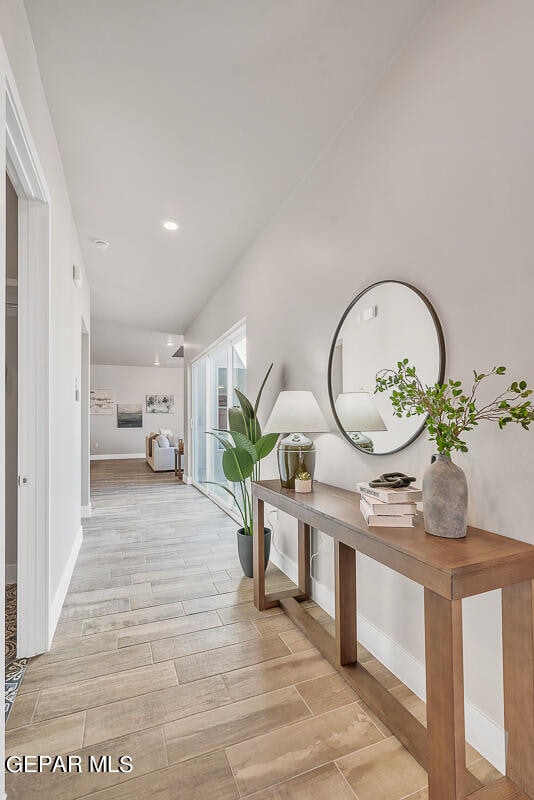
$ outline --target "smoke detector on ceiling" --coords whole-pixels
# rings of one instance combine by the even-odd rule
[[[93,243],[95,247],[101,250],[107,250],[111,244],[107,241],[102,239],[95,239],[94,238]]]

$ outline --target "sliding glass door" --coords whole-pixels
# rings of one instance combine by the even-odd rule
[[[220,484],[232,489],[233,485],[226,481],[222,468],[223,445],[207,432],[214,430],[224,430],[228,428],[228,408],[239,403],[234,388],[246,393],[246,333],[244,324],[231,332],[200,358],[192,363],[192,428],[193,450],[193,479],[197,485],[223,505],[232,507],[233,500],[224,489],[212,484]]]

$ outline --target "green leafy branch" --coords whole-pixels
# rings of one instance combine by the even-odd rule
[[[474,381],[470,390],[464,390],[462,381],[450,379],[443,384],[423,385],[414,368],[406,358],[397,363],[397,369],[384,369],[377,374],[375,393],[389,391],[394,412],[397,417],[425,416],[430,440],[436,442],[438,452],[449,456],[453,450],[468,452],[468,446],[461,436],[466,432],[470,431],[484,420],[498,423],[500,430],[510,423],[520,424],[526,431],[534,420],[534,407],[528,398],[532,393],[525,380],[513,381],[505,390],[489,403],[479,405],[478,394],[481,384],[492,376],[502,376],[507,372],[504,366],[494,367],[487,373],[474,373]]]

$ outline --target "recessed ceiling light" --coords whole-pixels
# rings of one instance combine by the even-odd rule
[[[102,239],[94,239],[93,242],[94,246],[99,249],[103,250],[107,250],[111,244],[107,241]]]
[[[167,219],[163,220],[161,224],[162,224],[163,228],[169,231],[174,231],[178,230],[180,226],[179,225],[175,220],[171,219]]]

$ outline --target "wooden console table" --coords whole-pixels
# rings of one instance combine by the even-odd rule
[[[420,518],[416,528],[368,528],[359,510],[358,494],[315,482],[313,493],[301,494],[282,488],[278,480],[252,483],[254,511],[254,602],[259,611],[279,605],[428,772],[430,800],[534,800],[534,546],[471,527],[466,538],[459,540],[438,539],[425,533]],[[356,551],[364,554],[424,586],[427,704],[427,730],[357,660],[356,601]],[[462,625],[462,598],[502,588],[502,613],[505,723],[508,739],[505,777],[485,787],[466,769],[465,750]],[[264,502],[298,519],[298,585],[294,590],[265,594],[264,539],[256,533],[264,529]],[[333,538],[335,550],[335,593],[336,613],[334,638],[298,603],[310,596],[310,533],[312,526]]]

